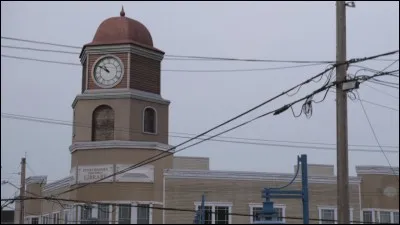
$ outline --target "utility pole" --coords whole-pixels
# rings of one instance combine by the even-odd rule
[[[340,83],[337,85],[336,100],[337,128],[337,196],[338,218],[338,224],[349,224],[349,208],[348,167],[348,132],[347,109],[347,95],[346,91],[343,91],[341,82],[346,80],[347,65],[345,64],[346,60],[346,1],[336,1],[336,46],[337,50],[336,57],[336,62],[340,64],[336,69],[336,81]]]
[[[21,163],[21,179],[20,196],[20,211],[19,224],[24,224],[25,207],[24,203],[26,202],[24,201],[25,195],[25,185],[26,167],[26,158],[22,158]]]

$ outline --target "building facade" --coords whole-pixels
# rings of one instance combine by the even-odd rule
[[[72,143],[69,149],[71,153],[71,170],[68,177],[48,184],[46,176],[29,177],[26,181],[26,197],[49,197],[54,200],[25,200],[25,223],[57,224],[90,223],[130,224],[192,223],[194,218],[194,210],[199,207],[202,194],[206,196],[206,223],[230,223],[234,224],[253,223],[262,205],[261,190],[267,187],[276,187],[284,185],[292,180],[294,173],[273,173],[218,171],[209,170],[209,158],[179,157],[166,153],[174,150],[168,143],[169,101],[161,97],[161,62],[164,56],[164,52],[154,47],[151,35],[145,26],[138,21],[128,18],[122,9],[120,16],[107,19],[100,24],[92,41],[83,46],[80,56],[82,67],[82,91],[76,97],[72,104],[74,125],[72,135]],[[358,176],[349,178],[351,221],[383,221],[398,222],[399,198],[398,168],[395,176],[387,167],[357,167]],[[309,165],[310,218],[312,223],[321,223],[337,219],[336,194],[336,179],[333,165]],[[297,200],[275,200],[276,211],[285,223],[301,223],[302,212],[301,202]],[[300,189],[300,180],[296,179],[289,189]],[[164,156],[157,160],[145,161],[158,156]],[[20,204],[16,204],[17,211]]]

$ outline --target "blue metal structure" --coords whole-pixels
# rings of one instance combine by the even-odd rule
[[[274,209],[274,204],[271,200],[272,198],[289,199],[302,199],[303,209],[303,224],[309,224],[309,206],[308,183],[308,176],[307,155],[303,154],[297,158],[297,171],[295,175],[291,181],[287,185],[277,188],[265,188],[262,193],[262,197],[266,200],[263,203],[263,209],[259,216],[260,216],[261,220],[259,221],[254,221],[255,224],[284,224],[284,222],[278,220],[278,218]],[[202,195],[201,205],[200,209],[196,210],[196,216],[195,214],[194,224],[205,224],[205,194]],[[301,190],[281,190],[291,186],[297,177],[301,165],[301,176],[302,186]]]
[[[308,184],[308,178],[307,155],[302,154],[297,160],[298,162],[297,171],[294,177],[290,183],[282,187],[276,188],[265,188],[262,193],[262,197],[266,199],[263,204],[263,210],[261,214],[262,221],[257,221],[257,224],[261,224],[284,223],[279,221],[274,210],[273,204],[275,204],[270,200],[273,198],[287,199],[291,199],[295,198],[302,199],[303,209],[303,224],[309,224],[309,207]],[[281,190],[291,185],[295,180],[298,175],[299,169],[299,164],[301,164],[301,168],[302,176],[301,174],[302,182],[302,190]]]
[[[201,205],[199,210],[196,210],[196,216],[195,214],[194,224],[205,224],[205,195],[203,194],[202,196]]]

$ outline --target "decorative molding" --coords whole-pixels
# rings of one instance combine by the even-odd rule
[[[110,149],[110,148],[114,149],[118,148],[129,149],[150,149],[154,150],[167,151],[173,147],[174,146],[164,144],[157,142],[152,142],[130,141],[126,141],[112,140],[114,141],[110,141],[82,142],[76,142],[69,147],[70,152],[72,153],[78,150],[85,150],[106,149]]]
[[[93,46],[86,46],[81,54],[81,63],[85,61],[87,57],[88,54],[106,54],[125,53],[131,53],[158,61],[162,60],[164,56],[164,54],[143,48],[139,46],[136,46],[132,44],[119,44],[115,45],[111,45]]]
[[[148,92],[141,91],[132,89],[95,89],[93,90],[87,90],[82,94],[77,95],[74,100],[72,104],[72,108],[74,108],[78,100],[95,100],[102,99],[100,100],[107,99],[133,99],[151,102],[165,105],[169,105],[170,101],[163,99],[160,95]]]
[[[357,175],[394,175],[399,176],[399,167],[393,167],[393,170],[391,167],[383,166],[356,166],[356,171]]]
[[[26,178],[25,182],[27,184],[25,185],[36,184],[45,184],[47,181],[47,176],[33,176]]]
[[[115,177],[115,182],[124,182],[131,183],[129,182],[142,183],[153,183],[154,181],[154,166],[152,165],[146,165],[130,170],[121,174],[117,174]],[[134,165],[118,164],[116,164],[116,170],[115,172],[117,173],[130,167]]]
[[[130,77],[132,76],[131,71],[131,55],[129,53],[125,53],[127,54],[127,69],[126,73],[127,79],[127,87],[125,88],[129,89],[130,87]]]
[[[91,75],[89,73],[89,61],[90,63],[89,59],[90,55],[88,53],[87,57],[87,61],[85,67],[86,65],[86,78],[85,76],[86,81],[86,85],[85,85],[86,87],[84,91],[88,90],[89,84],[89,78]]]
[[[221,171],[199,170],[168,169],[164,171],[164,174],[168,180],[168,178],[189,179],[206,179],[229,180],[256,181],[275,181],[288,182],[293,179],[294,174],[280,173],[273,173],[251,172]],[[337,178],[334,176],[329,177],[325,176],[309,176],[309,183],[336,184]],[[349,177],[349,184],[359,184],[362,179],[355,177]],[[296,178],[294,182],[301,182],[301,178]]]
[[[43,188],[43,192],[51,192],[58,189],[68,187],[70,186],[72,181],[73,181],[73,177],[71,176],[67,176],[69,177],[64,178],[48,184]]]

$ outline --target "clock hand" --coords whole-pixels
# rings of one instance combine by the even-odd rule
[[[100,66],[98,66],[107,72],[108,74],[110,72],[106,67]]]

